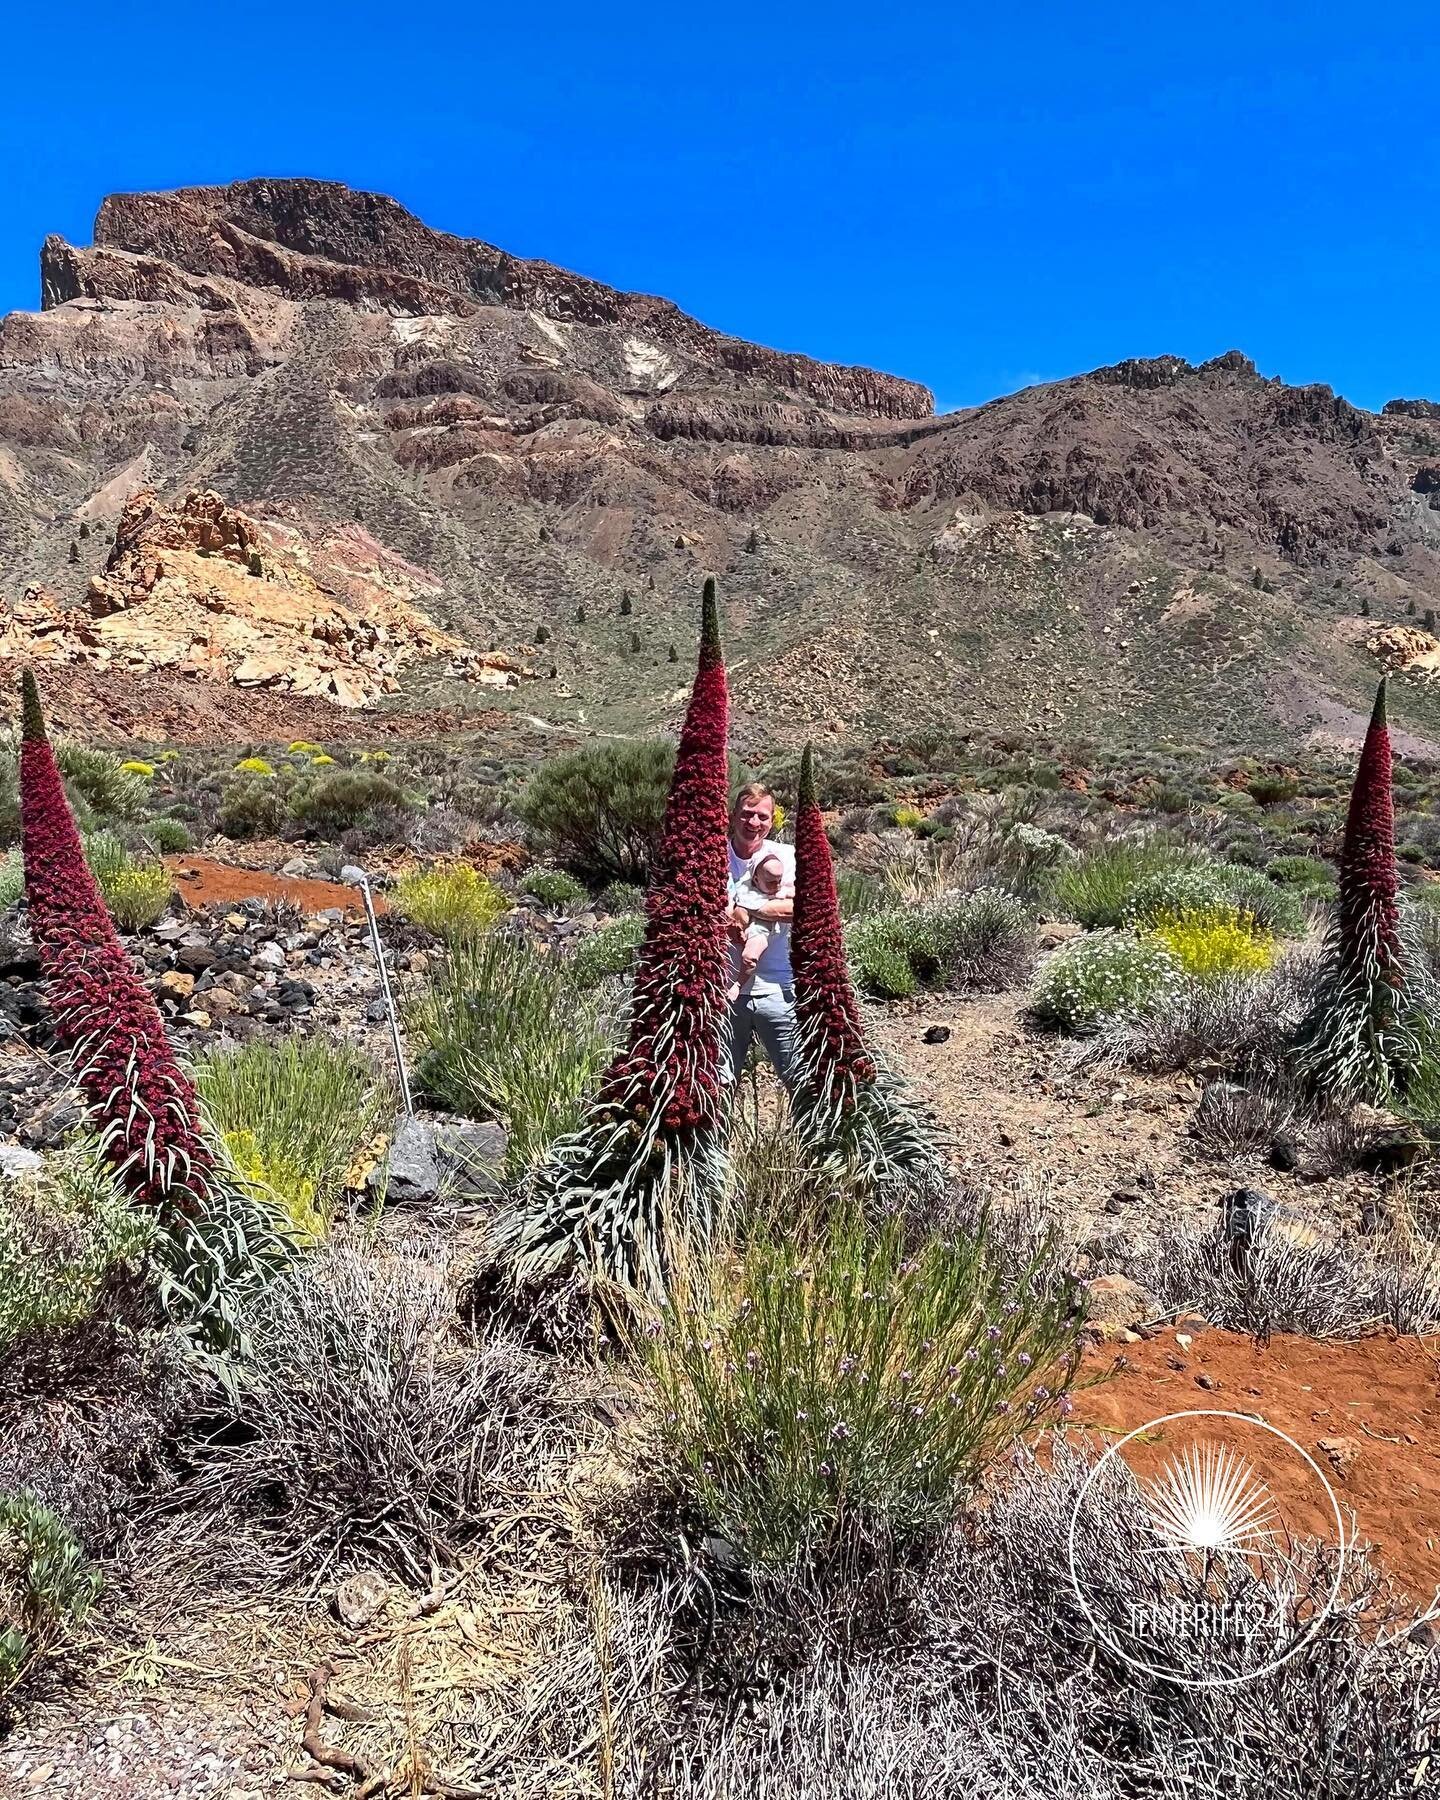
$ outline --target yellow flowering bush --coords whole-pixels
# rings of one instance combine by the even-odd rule
[[[152,778],[156,771],[155,765],[138,759],[132,759],[121,762],[120,766],[123,771],[147,779]]]
[[[508,900],[502,889],[467,863],[443,867],[436,866],[404,875],[398,880],[390,896],[390,909],[450,942],[472,941],[484,933],[508,910]]]
[[[274,768],[264,757],[252,756],[243,759],[235,765],[235,772],[262,777],[269,777],[274,775]]]
[[[1156,920],[1152,934],[1162,942],[1188,976],[1201,980],[1261,974],[1271,966],[1276,954],[1276,940],[1269,934],[1256,929],[1246,914],[1238,914],[1223,906],[1209,909],[1163,914]]]
[[[323,746],[307,740],[296,740],[289,744],[287,753],[293,756],[298,755],[312,756],[321,753]]]
[[[925,814],[920,810],[908,804],[898,804],[894,809],[893,817],[896,827],[913,830],[924,822]]]
[[[333,757],[322,751],[311,758],[311,762],[313,767],[324,766],[333,766],[335,761]]]

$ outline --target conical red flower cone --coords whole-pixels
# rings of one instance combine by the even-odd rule
[[[1381,679],[1351,794],[1339,867],[1337,922],[1339,953],[1342,970],[1378,973],[1394,987],[1403,986],[1399,936],[1398,887],[1394,837],[1393,760],[1386,710],[1386,681]]]
[[[515,1202],[493,1222],[489,1239],[492,1258],[519,1285],[576,1273],[659,1292],[664,1288],[676,1236],[693,1240],[706,1232],[724,1180],[720,1047],[725,1015],[728,787],[728,700],[714,580],[704,583],[698,668],[679,743],[660,839],[648,886],[646,935],[637,954],[626,1049],[608,1068],[595,1101],[577,1129],[557,1142]]]
[[[794,1127],[805,1158],[820,1176],[874,1189],[935,1182],[944,1168],[934,1138],[898,1079],[878,1066],[867,1048],[858,1001],[849,976],[831,852],[817,798],[812,750],[807,746],[802,757],[796,827],[796,886],[790,945],[796,1000],[795,1076],[789,1096]]]
[[[606,1072],[601,1098],[639,1108],[642,1119],[654,1104],[662,1104],[662,1124],[669,1130],[692,1130],[718,1117],[720,1035],[724,1018],[725,914],[727,899],[728,693],[719,632],[715,581],[704,582],[698,668],[680,738],[660,839],[647,890],[645,937],[636,957],[627,1051]]]
[[[832,855],[815,790],[812,749],[807,744],[802,757],[796,827],[796,880],[791,940],[798,1033],[805,1048],[808,1074],[827,1100],[852,1101],[857,1084],[873,1081],[876,1071],[865,1045],[858,1004],[846,961]]]
[[[173,1057],[158,1007],[134,970],[89,869],[44,725],[35,678],[26,670],[22,682],[21,812],[28,914],[60,1045],[72,1056],[91,1117],[127,1192],[140,1206],[159,1209],[168,1204],[187,1216],[202,1210],[212,1160],[199,1129],[197,1094]]]

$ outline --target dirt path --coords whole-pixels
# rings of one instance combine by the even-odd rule
[[[255,898],[290,901],[308,915],[337,908],[349,916],[363,916],[363,901],[357,887],[316,879],[286,876],[264,870],[240,867],[198,854],[184,853],[164,859],[176,880],[178,892],[187,906],[194,909]],[[377,913],[385,911],[384,899],[377,895],[375,901]]]

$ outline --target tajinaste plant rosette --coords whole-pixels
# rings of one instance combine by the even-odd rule
[[[905,1184],[930,1184],[943,1176],[943,1160],[926,1125],[899,1080],[878,1065],[867,1047],[858,1003],[846,960],[832,855],[816,793],[812,748],[807,745],[802,756],[796,830],[796,886],[790,946],[796,1001],[796,1076],[791,1095],[791,1110],[802,1151],[816,1170],[848,1184],[878,1190]]]
[[[155,1219],[164,1297],[170,1310],[193,1321],[215,1347],[234,1347],[243,1290],[286,1258],[288,1243],[267,1211],[234,1175],[205,1133],[196,1091],[174,1056],[157,1005],[131,963],[91,873],[45,729],[36,682],[28,670],[22,678],[21,812],[28,916],[58,1041],[82,1092],[88,1117],[123,1189],[138,1208]]]
[[[720,1049],[725,1024],[728,788],[728,695],[713,577],[704,583],[698,668],[678,746],[659,844],[647,889],[645,938],[637,953],[625,1049],[611,1064],[580,1127],[557,1144],[491,1233],[492,1253],[519,1284],[577,1273],[658,1293],[664,1289],[671,1237],[703,1241],[725,1184]]]

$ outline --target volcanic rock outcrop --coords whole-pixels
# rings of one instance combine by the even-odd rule
[[[1398,401],[1372,416],[1320,386],[1286,387],[1232,351],[1196,366],[1175,357],[1136,359],[938,418],[920,383],[743,342],[655,299],[427,227],[392,200],[320,181],[261,180],[105,200],[89,248],[47,238],[41,257],[41,310],[0,321],[0,658],[33,645],[100,663],[259,677],[348,701],[463,707],[465,680],[503,687],[530,671],[547,678],[523,703],[566,725],[647,728],[675,708],[674,666],[702,573],[719,571],[737,645],[736,726],[756,741],[1012,720],[1018,729],[1266,735],[1363,715],[1378,656],[1369,634],[1440,606],[1440,438],[1430,401]],[[235,516],[254,537],[197,542]]]

